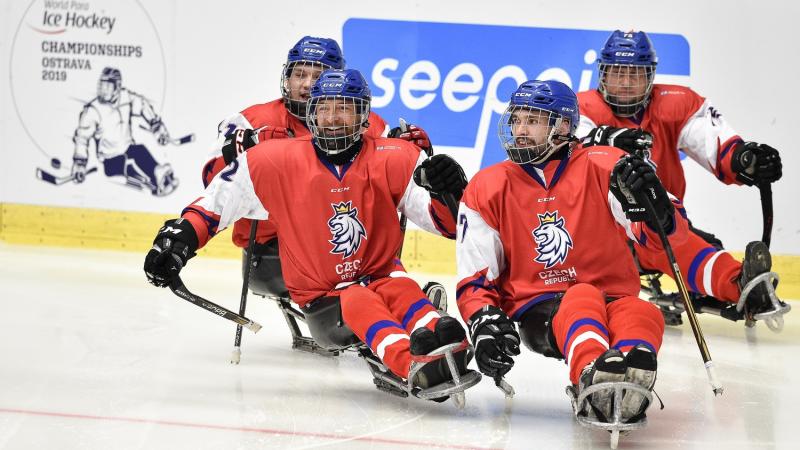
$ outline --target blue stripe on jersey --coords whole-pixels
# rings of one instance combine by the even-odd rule
[[[396,322],[388,320],[381,320],[371,325],[367,331],[366,336],[366,343],[368,347],[372,348],[372,342],[376,335],[379,331],[385,328],[393,327],[402,328],[401,325]]]
[[[429,212],[432,219],[437,230],[444,236],[451,239],[455,239],[456,235],[447,231],[444,225],[436,213],[432,203],[429,208]],[[430,201],[440,201],[437,199],[433,199]],[[440,203],[445,204],[441,200]]]
[[[319,161],[340,181],[342,180],[346,172],[352,164],[352,161],[345,164],[341,167],[341,175],[335,165],[322,158],[318,156]]]
[[[574,333],[582,326],[587,325],[594,326],[604,334],[607,339],[608,337],[608,332],[604,325],[594,319],[588,318],[584,318],[576,321],[571,325],[568,331],[562,350],[562,355],[567,355],[567,346],[571,339]]]
[[[519,321],[524,313],[528,311],[532,307],[537,304],[557,297],[555,293],[545,293],[535,297],[529,301],[515,312],[512,317],[512,320]]]
[[[701,263],[708,255],[717,251],[714,247],[708,247],[698,252],[692,261],[689,268],[687,276],[688,280],[689,288],[694,292],[700,292],[695,281],[696,275]]]
[[[642,344],[655,353],[656,351],[655,347],[650,343],[644,340],[638,339],[631,339],[629,340],[624,340],[620,341],[613,346],[614,349],[620,349],[623,347],[629,346],[633,347],[637,345]]]
[[[473,293],[479,288],[489,290],[497,290],[496,286],[490,282],[487,282],[486,276],[482,275],[475,279],[465,284],[458,289],[456,293],[457,295],[457,302],[461,297],[461,296],[465,290],[469,287],[473,287]]]
[[[200,210],[190,206],[183,209],[180,216],[182,216],[189,211],[196,213],[201,216],[206,224],[208,233],[211,238],[216,235],[218,231],[219,221]]]
[[[536,171],[531,164],[520,164],[520,167],[539,184],[544,188],[547,189],[547,187],[545,183]]]
[[[565,170],[570,157],[568,153],[560,162],[556,169],[552,179],[547,189],[552,189],[556,184]]]
[[[417,312],[421,309],[426,305],[433,307],[432,303],[426,298],[422,298],[410,306],[408,310],[404,316],[402,322],[402,327],[406,328],[414,315]]]

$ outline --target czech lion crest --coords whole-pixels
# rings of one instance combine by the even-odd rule
[[[546,269],[548,269],[559,263],[563,263],[566,259],[569,251],[573,246],[573,242],[569,233],[565,227],[565,219],[562,217],[558,217],[558,210],[552,213],[537,214],[539,221],[539,226],[532,231],[538,254],[534,261],[544,264]]]
[[[333,238],[329,242],[334,246],[330,253],[335,254],[342,254],[342,259],[352,256],[358,249],[361,243],[362,238],[367,240],[367,234],[363,225],[358,218],[358,209],[352,206],[352,202],[349,201],[331,205],[334,211],[334,215],[329,219],[327,223]]]

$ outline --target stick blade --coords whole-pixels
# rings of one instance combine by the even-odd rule
[[[36,177],[40,180],[53,184],[57,184],[57,181],[53,175],[47,172],[46,172],[39,168],[37,168],[36,171]]]

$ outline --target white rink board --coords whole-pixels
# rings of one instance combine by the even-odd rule
[[[800,156],[794,149],[792,117],[800,96],[793,85],[800,68],[791,50],[798,46],[794,19],[800,15],[798,3],[773,0],[755,3],[677,0],[648,2],[646,12],[638,1],[618,1],[612,6],[592,1],[546,2],[429,0],[403,4],[357,1],[334,4],[318,0],[308,0],[298,9],[252,0],[235,2],[119,1],[92,0],[69,2],[3,1],[0,19],[0,58],[10,69],[0,71],[0,154],[7,163],[0,166],[0,202],[153,212],[177,212],[195,197],[201,187],[199,170],[215,137],[217,122],[249,105],[277,98],[280,72],[288,48],[305,33],[341,39],[348,19],[363,19],[591,31],[638,28],[653,33],[683,36],[690,47],[690,75],[659,77],[660,81],[687,84],[710,99],[744,138],[766,142],[782,151],[786,176],[774,189],[776,215],[773,240],[776,253],[800,255],[800,213],[792,204],[800,188],[797,176]],[[120,67],[124,86],[148,97],[174,137],[194,132],[196,141],[182,146],[157,146],[152,135],[133,125],[134,136],[160,162],[170,162],[182,184],[173,194],[161,198],[125,186],[100,173],[90,175],[84,185],[51,186],[34,177],[37,166],[63,174],[68,171],[73,151],[72,137],[82,105],[93,97],[97,78],[104,65]],[[734,251],[760,235],[761,223],[757,191],[753,189],[726,187],[689,161],[687,206],[694,223],[717,234]],[[43,51],[43,42],[58,41],[121,44],[141,49],[142,56],[98,57],[73,57],[90,61],[92,70],[67,69],[65,81],[44,80],[56,63],[43,59],[65,55]],[[546,42],[498,42],[492,61],[548,58]],[[437,151],[453,153],[472,174],[481,163],[483,143],[469,147],[437,144]],[[53,14],[77,13],[109,18],[95,29],[52,26]],[[438,37],[421,35],[390,47],[377,40],[374,51],[394,58],[396,47],[437,48]],[[475,133],[479,124],[460,119],[457,113],[451,117],[461,133]],[[474,108],[481,108],[487,101],[487,84],[493,72],[486,71]],[[572,71],[594,67],[581,61],[592,47],[576,52]],[[494,124],[488,124],[484,141],[493,140]],[[477,32],[464,46],[480,42],[485,36]],[[445,58],[452,49],[436,48],[437,59]],[[486,60],[465,61],[482,68],[488,67]],[[421,125],[425,125],[426,108],[419,110]],[[58,170],[49,165],[54,157],[62,163]],[[356,67],[371,76],[373,67]],[[399,117],[385,117],[392,124]],[[533,78],[541,72],[524,74]],[[580,84],[573,73],[573,85]]]

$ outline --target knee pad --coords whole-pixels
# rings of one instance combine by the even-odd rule
[[[302,308],[310,334],[316,343],[327,350],[336,350],[346,348],[359,343],[359,339],[343,321],[339,297],[321,297]]]
[[[263,296],[273,296],[285,298],[289,298],[289,293],[284,281],[282,274],[281,265],[278,252],[278,243],[277,239],[273,239],[264,244],[260,244],[256,243],[253,248],[252,263],[250,270],[249,288],[253,293]],[[246,250],[243,254],[242,265],[243,275],[245,270],[246,258]]]
[[[560,359],[564,358],[559,349],[554,335],[552,329],[552,320],[558,310],[561,299],[559,295],[559,297],[539,303],[524,313],[520,321],[519,333],[522,341],[528,349],[545,356]]]

